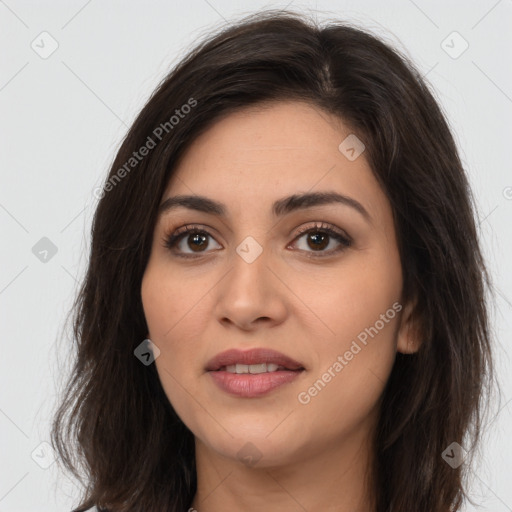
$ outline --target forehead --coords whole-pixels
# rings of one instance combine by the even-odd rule
[[[308,104],[300,102],[282,102],[273,104],[248,108],[224,117],[196,139],[185,153],[170,180],[164,197],[181,194],[194,194],[212,197],[239,212],[250,207],[270,205],[278,198],[295,193],[319,190],[330,190],[346,195],[356,197],[370,212],[380,206],[385,208],[385,199],[364,156],[364,152],[351,162],[339,148],[343,140],[353,132],[338,118],[330,115]]]

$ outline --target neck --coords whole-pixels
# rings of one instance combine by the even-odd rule
[[[277,466],[262,467],[257,463],[251,468],[240,461],[227,458],[212,450],[196,438],[197,492],[191,506],[198,512],[219,512],[227,510],[243,510],[247,512],[258,512],[262,510],[270,512],[284,511],[315,510],[343,512],[372,512],[373,489],[367,487],[369,473],[373,463],[373,444],[366,431],[363,427],[333,446],[312,449],[308,454],[306,449],[300,454],[300,458]]]

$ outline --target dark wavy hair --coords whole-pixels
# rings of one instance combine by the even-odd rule
[[[384,391],[374,449],[377,458],[368,475],[377,512],[456,512],[468,497],[466,481],[484,430],[484,417],[495,380],[487,290],[494,291],[478,240],[476,206],[450,128],[427,83],[407,57],[389,43],[347,22],[331,22],[323,26],[295,12],[270,10],[246,17],[202,40],[159,84],[130,128],[115,157],[95,211],[87,271],[73,306],[73,367],[53,417],[51,438],[63,468],[73,473],[84,488],[78,512],[95,506],[117,512],[185,511],[191,505],[197,486],[193,435],[176,414],[161,385],[155,365],[144,366],[133,353],[148,333],[141,298],[141,281],[148,260],[160,201],[180,158],[195,139],[223,117],[252,105],[297,100],[337,116],[366,144],[365,156],[392,207],[404,279],[402,300],[415,302],[414,316],[421,326],[422,347],[413,354],[397,353],[393,369]],[[455,441],[468,451],[465,463],[453,469],[441,455]],[[154,142],[146,155],[134,161],[134,153]]]

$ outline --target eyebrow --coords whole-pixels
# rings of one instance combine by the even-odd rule
[[[335,192],[316,192],[312,193],[295,194],[275,201],[272,206],[272,212],[275,217],[281,217],[295,211],[317,206],[321,206],[331,204],[340,204],[351,207],[364,217],[367,222],[371,223],[371,217],[366,209],[359,202],[352,198]],[[223,217],[227,217],[227,209],[225,205],[204,196],[196,195],[179,195],[170,197],[163,201],[159,208],[159,216],[174,209],[181,207]]]

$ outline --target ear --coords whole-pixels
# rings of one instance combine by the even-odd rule
[[[420,318],[418,316],[416,307],[417,305],[417,300],[407,302],[401,317],[397,337],[397,351],[406,354],[412,354],[418,351],[423,342]]]

